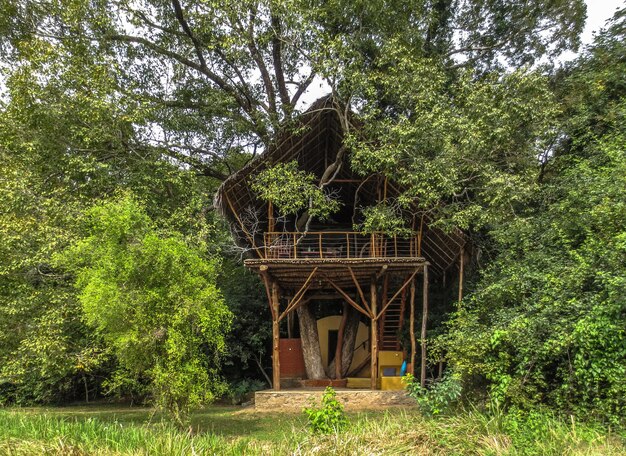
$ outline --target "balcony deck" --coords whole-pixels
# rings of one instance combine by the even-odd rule
[[[420,254],[420,235],[406,237],[390,236],[379,233],[366,235],[354,232],[326,232],[282,233],[265,233],[263,248],[259,249],[264,255],[260,258],[244,260],[245,265],[249,268],[261,273],[267,272],[285,289],[298,289],[309,276],[314,277],[309,286],[312,289],[330,288],[330,282],[339,287],[354,287],[356,282],[364,287],[368,286],[372,276],[384,272],[402,275],[409,274],[429,263]]]

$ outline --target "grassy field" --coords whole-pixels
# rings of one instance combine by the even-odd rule
[[[512,427],[502,416],[487,415],[477,411],[462,411],[453,416],[438,418],[425,418],[416,409],[367,412],[349,415],[350,425],[347,431],[331,436],[314,436],[308,430],[303,416],[299,414],[256,413],[253,409],[215,406],[193,414],[193,432],[182,432],[169,425],[149,409],[107,405],[92,405],[55,408],[0,409],[0,454],[13,455],[59,454],[64,455],[273,455],[313,455],[361,455],[394,454],[461,455],[626,455],[625,439],[621,436],[580,424],[547,418]]]

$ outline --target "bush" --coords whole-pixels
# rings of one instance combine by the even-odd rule
[[[234,382],[230,384],[229,389],[228,395],[232,401],[233,405],[238,405],[244,403],[248,398],[250,394],[265,388],[265,382],[259,380],[253,379],[245,378]]]
[[[348,422],[345,414],[343,405],[336,399],[336,391],[330,386],[326,388],[321,401],[321,407],[318,408],[313,405],[309,408],[305,408],[304,412],[308,419],[309,426],[313,433],[318,434],[329,434],[338,432],[342,430],[347,426]]]
[[[457,403],[461,395],[462,388],[458,376],[454,375],[446,375],[442,380],[435,382],[430,389],[422,388],[419,382],[412,374],[407,374],[403,379],[406,384],[406,389],[409,395],[416,400],[422,412],[426,415],[433,416],[441,414],[450,410],[453,405]]]

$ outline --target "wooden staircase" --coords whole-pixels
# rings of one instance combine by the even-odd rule
[[[379,342],[380,350],[400,351],[399,333],[401,329],[406,305],[406,289],[395,299],[380,318],[379,333]],[[392,297],[392,293],[384,290],[387,295],[383,302],[387,302]]]

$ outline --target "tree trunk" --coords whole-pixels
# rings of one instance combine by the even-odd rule
[[[299,322],[303,356],[305,365],[306,372],[308,379],[323,379],[328,377],[323,367],[317,327],[317,323],[308,303],[300,305],[296,310]]]
[[[346,310],[344,307],[344,311],[347,318],[344,330],[343,338],[343,342],[341,350],[341,378],[345,378],[348,372],[353,359],[354,351],[360,320],[360,314],[353,307],[348,305]],[[329,371],[334,379],[336,376],[336,363],[334,359],[329,366]]]

